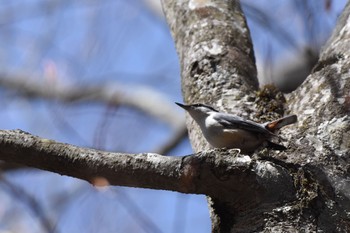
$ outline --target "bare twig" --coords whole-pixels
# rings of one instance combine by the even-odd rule
[[[182,126],[176,130],[175,131],[171,137],[162,145],[157,149],[156,148],[156,153],[165,155],[169,153],[172,150],[184,139],[188,137],[187,130],[186,126],[184,125]]]
[[[18,201],[26,205],[30,211],[32,211],[35,215],[35,216],[41,223],[46,232],[50,233],[57,232],[56,226],[47,216],[49,215],[47,215],[42,207],[37,200],[20,187],[15,185],[8,181],[5,177],[1,176],[0,177],[0,183],[5,189],[3,190],[7,190],[10,195]]]
[[[148,87],[135,85],[129,86],[116,83],[117,82],[98,86],[66,86],[50,83],[40,82],[20,76],[13,76],[2,74],[0,77],[0,86],[12,90],[16,91],[22,95],[31,98],[37,98],[54,99],[59,101],[72,103],[79,102],[98,102],[112,106],[118,106],[122,105],[137,109],[162,121],[168,124],[174,132],[167,141],[156,150],[159,154],[165,154],[178,145],[186,135],[185,119],[182,112],[175,107],[173,103],[164,95]]]
[[[184,124],[183,113],[176,108],[175,109],[173,102],[169,101],[166,96],[148,87],[135,85],[129,86],[114,82],[103,85],[85,86],[78,86],[78,87],[71,85],[50,84],[46,82],[38,82],[34,80],[19,76],[14,77],[6,74],[0,74],[0,86],[5,88],[14,90],[27,97],[37,98],[56,99],[65,102],[81,102],[83,101],[98,102],[114,106],[118,106],[122,105],[137,109],[158,119],[168,124],[175,129]]]

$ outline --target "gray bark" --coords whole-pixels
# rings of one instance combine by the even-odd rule
[[[332,37],[323,51],[319,62],[306,82],[293,94],[284,96],[271,87],[257,91],[258,84],[250,35],[243,14],[237,1],[200,1],[188,0],[176,1],[164,0],[163,5],[178,50],[182,72],[182,86],[185,103],[202,102],[253,120],[270,120],[291,111],[299,116],[298,126],[282,130],[282,137],[286,138],[290,149],[280,153],[264,150],[250,157],[233,151],[215,150],[209,149],[198,128],[190,118],[187,119],[192,144],[197,154],[181,157],[167,157],[151,153],[133,154],[111,153],[73,146],[34,136],[19,130],[11,131],[0,131],[0,159],[9,162],[18,163],[75,177],[92,182],[96,178],[103,177],[111,185],[119,185],[176,191],[185,193],[206,194],[211,208],[212,232],[350,232],[349,157],[350,138],[349,133],[350,89],[349,68],[349,13],[350,5],[348,4]]]
[[[213,232],[298,232],[302,231],[339,232],[350,231],[350,196],[348,191],[350,187],[349,162],[350,133],[349,114],[350,110],[349,53],[349,3],[346,8],[332,37],[323,51],[319,62],[306,82],[294,94],[284,96],[270,86],[256,92],[257,83],[252,44],[244,16],[237,1],[190,1],[181,1],[163,0],[163,7],[176,44],[182,70],[182,89],[185,103],[206,103],[222,110],[253,119],[262,121],[292,112],[299,116],[298,126],[283,130],[283,136],[289,143],[290,149],[286,152],[277,153],[265,151],[253,156],[258,161],[271,161],[262,169],[271,173],[260,183],[260,187],[252,186],[248,178],[243,181],[248,188],[242,189],[238,188],[236,193],[231,193],[231,201],[211,196],[207,197],[210,207]],[[192,145],[196,152],[208,147],[195,123],[188,117],[187,121]],[[287,188],[275,188],[272,195],[286,195],[281,199],[267,200],[262,187],[269,182],[273,182],[278,187],[280,182],[293,185]],[[277,181],[268,166],[275,168],[280,166],[287,170],[289,175]],[[243,200],[237,197],[249,197]]]
[[[276,173],[276,179],[287,179],[289,183],[284,184],[280,187],[293,194],[294,189],[288,190],[292,182],[289,178],[288,173],[282,166],[271,167],[271,171],[264,171],[264,166],[270,166],[271,162],[267,161],[255,161],[247,155],[236,161],[230,152],[223,150],[214,150],[181,157],[169,157],[151,153],[131,154],[106,152],[88,148],[83,148],[38,137],[20,130],[1,130],[0,135],[0,159],[8,162],[17,163],[74,177],[93,183],[95,179],[100,178],[106,179],[109,185],[120,185],[125,186],[169,190],[185,193],[204,194],[230,201],[233,193],[237,193],[237,190],[250,188],[240,181],[247,179],[251,180],[251,187],[261,187],[260,182],[268,172]],[[270,195],[275,188],[274,182],[265,182],[266,198],[272,201],[277,198],[281,198],[281,195]],[[240,197],[241,200],[248,197]],[[255,205],[255,201],[250,204]]]

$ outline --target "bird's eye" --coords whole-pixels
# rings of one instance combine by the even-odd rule
[[[199,108],[203,108],[207,110],[209,109],[213,111],[218,112],[217,110],[212,107],[211,106],[199,103],[195,104],[193,104],[194,107]]]

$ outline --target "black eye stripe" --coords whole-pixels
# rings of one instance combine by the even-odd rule
[[[211,109],[213,111],[218,112],[218,110],[217,110],[212,107],[208,105],[202,104],[198,103],[200,104],[195,104],[192,106],[197,107],[205,107]]]

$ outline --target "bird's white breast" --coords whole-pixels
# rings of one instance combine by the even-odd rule
[[[239,148],[243,151],[247,151],[254,150],[264,141],[260,136],[255,133],[250,132],[246,130],[238,129],[227,129],[222,125],[215,120],[214,121],[213,115],[209,115],[206,119],[200,126],[204,136],[211,146],[218,148]]]

